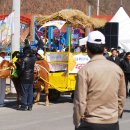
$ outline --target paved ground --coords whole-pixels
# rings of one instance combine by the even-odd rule
[[[120,119],[120,130],[130,130],[130,99],[129,97],[126,101],[126,102],[124,110],[124,114],[122,119]]]
[[[16,110],[15,105],[15,101],[14,103],[15,97],[14,97],[9,98],[9,95],[8,98],[6,100],[6,107],[2,108],[0,108],[0,130],[74,130],[74,127],[72,121],[73,106],[71,98],[68,96],[62,96],[58,102],[56,103],[50,103],[50,106],[48,107],[44,106],[44,102],[40,102],[40,105],[36,106],[34,106],[32,111],[20,111]],[[120,120],[120,130],[129,130],[130,128],[130,98],[128,98],[126,103],[124,117],[123,115],[123,119]]]

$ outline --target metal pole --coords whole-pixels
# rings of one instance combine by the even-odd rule
[[[97,16],[99,16],[99,5],[100,1],[98,0],[97,1]]]
[[[121,6],[123,6],[123,0],[121,0]]]
[[[11,51],[12,52],[16,51],[20,51],[20,0],[13,0],[13,6],[12,10],[14,11],[14,34],[12,36]],[[13,82],[11,81],[10,85],[11,83],[11,91],[12,93],[16,93],[16,92]]]
[[[34,28],[33,29],[33,38],[34,44],[36,40],[35,36],[36,32],[36,16],[34,16],[33,19]]]
[[[12,45],[11,43],[12,48],[11,48],[13,53],[13,51],[19,51],[20,49],[20,0],[13,0],[13,4],[14,18],[14,33],[12,37]]]
[[[44,56],[46,53],[46,48],[47,36],[47,27],[45,27],[45,43],[43,43],[44,45]]]
[[[91,17],[91,6],[89,6],[88,11],[88,16]],[[90,29],[89,27],[88,29],[88,34],[89,34],[91,30]]]

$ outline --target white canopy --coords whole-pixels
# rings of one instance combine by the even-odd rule
[[[79,46],[86,45],[88,37],[89,36],[86,37],[79,40]]]
[[[126,52],[130,51],[130,19],[128,15],[125,11],[123,7],[120,7],[116,14],[114,16],[111,20],[110,22],[118,22],[119,24],[119,29],[118,42],[118,46],[120,46],[123,50],[124,48]]]

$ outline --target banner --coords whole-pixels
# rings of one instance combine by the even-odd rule
[[[14,12],[13,12],[3,20],[0,21],[0,42],[2,42],[7,39],[9,38],[7,37],[10,37],[13,33],[14,35]]]
[[[67,21],[57,20],[53,20],[55,21],[50,21],[46,23],[41,27],[38,29],[41,30],[39,29],[45,27],[50,26],[55,26],[59,29],[61,29],[66,22]]]
[[[50,69],[50,71],[54,72],[59,71],[63,71],[68,70],[68,66],[69,66],[69,73],[78,73],[78,72],[90,59],[87,54],[77,53],[79,54],[71,53],[69,55],[69,62],[68,61],[68,53],[46,53],[46,59],[49,63]],[[69,65],[67,64],[69,63],[70,64]]]

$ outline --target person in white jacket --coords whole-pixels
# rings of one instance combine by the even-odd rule
[[[6,78],[0,78],[0,107],[3,107],[4,105],[5,94],[6,86]],[[0,63],[4,60],[6,53],[5,52],[1,50],[0,53]]]

